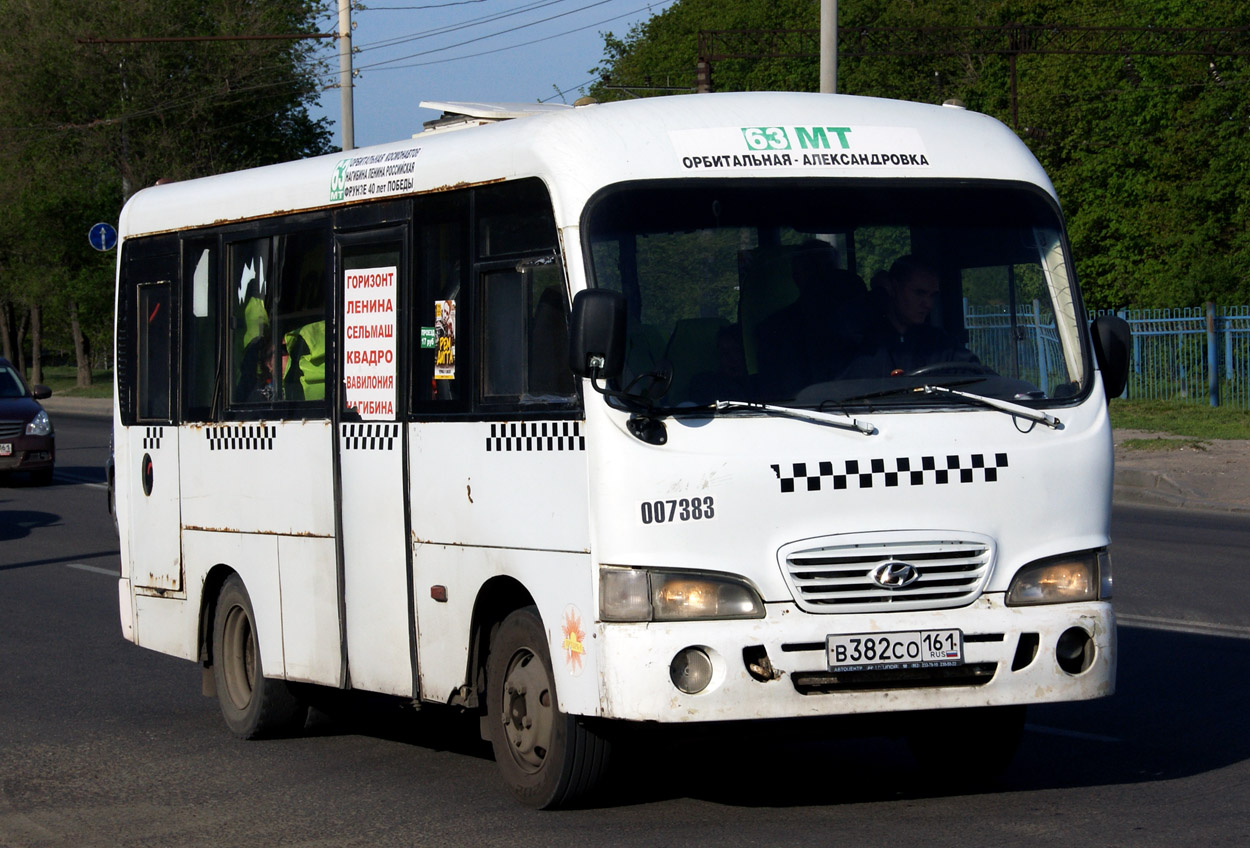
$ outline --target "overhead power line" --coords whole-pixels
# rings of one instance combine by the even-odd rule
[[[652,6],[646,6],[554,34],[500,47],[452,57],[396,65],[391,63],[418,58],[484,40],[497,35],[503,35],[532,25],[528,24],[502,32],[480,37],[455,44],[365,66],[360,69],[381,70],[396,70],[458,61],[530,46],[585,30],[648,10]],[[534,23],[541,23],[552,18],[548,18]]]
[[[323,39],[332,39],[337,37],[337,33],[308,33],[306,34],[270,34],[227,36],[151,37],[115,38],[84,37],[76,40],[80,44],[119,44],[164,43],[278,40]]]
[[[362,52],[381,49],[467,29],[522,14],[531,11],[567,1],[568,0],[535,0],[529,4],[514,8],[506,12],[497,12],[487,15],[437,27],[431,29],[403,35],[366,44],[360,46],[358,52]]]
[[[472,38],[458,43],[396,58],[376,62],[370,65],[360,66],[362,70],[368,68],[376,69],[398,62],[448,50],[508,34],[567,16],[574,13],[606,4],[613,0],[598,0],[577,9],[522,24],[509,29]]]

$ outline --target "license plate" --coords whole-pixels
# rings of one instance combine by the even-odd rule
[[[865,669],[906,669],[962,665],[963,661],[962,631],[956,629],[942,630],[832,635],[826,637],[829,671],[851,671]]]
[[[6,457],[11,456],[12,452],[12,444],[6,443],[2,443],[0,446],[0,457]]]

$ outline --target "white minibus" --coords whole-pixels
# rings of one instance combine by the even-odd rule
[[[245,738],[298,731],[319,688],[376,692],[477,713],[506,783],[523,804],[548,808],[586,801],[607,770],[618,731],[661,725],[894,713],[919,762],[950,776],[1004,769],[1021,737],[1026,704],[1100,698],[1113,692],[1117,651],[1108,553],[1113,451],[1106,401],[1124,386],[1127,327],[1113,318],[1087,322],[1054,188],[1026,146],[998,120],[963,109],[848,96],[750,92],[567,106],[434,103],[445,115],[406,141],[145,189],[121,211],[116,317],[115,498],[121,544],[120,615],[127,640],[199,664],[232,732]]]

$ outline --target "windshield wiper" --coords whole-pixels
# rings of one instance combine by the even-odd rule
[[[717,412],[734,411],[753,411],[795,418],[834,426],[859,432],[869,436],[878,432],[875,426],[869,422],[848,416],[841,416],[824,412],[755,402],[728,400],[717,400],[711,405]]]
[[[1022,417],[1045,425],[1053,429],[1061,427],[1061,421],[1056,417],[1042,411],[1007,401],[953,389],[942,386],[927,385],[923,387],[924,394],[948,394],[1014,415]]]
[[[822,407],[827,404],[843,405],[861,401],[870,401],[882,399],[893,396],[910,394],[915,395],[925,393],[928,387],[924,385],[904,384],[880,390],[841,397],[832,398],[822,403]],[[947,381],[947,385],[965,385],[976,382],[980,382],[983,378]]]

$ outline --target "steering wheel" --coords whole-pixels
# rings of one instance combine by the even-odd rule
[[[903,372],[900,376],[912,377],[938,373],[960,373],[992,375],[996,373],[993,369],[979,362],[969,361],[944,361],[925,365]]]

